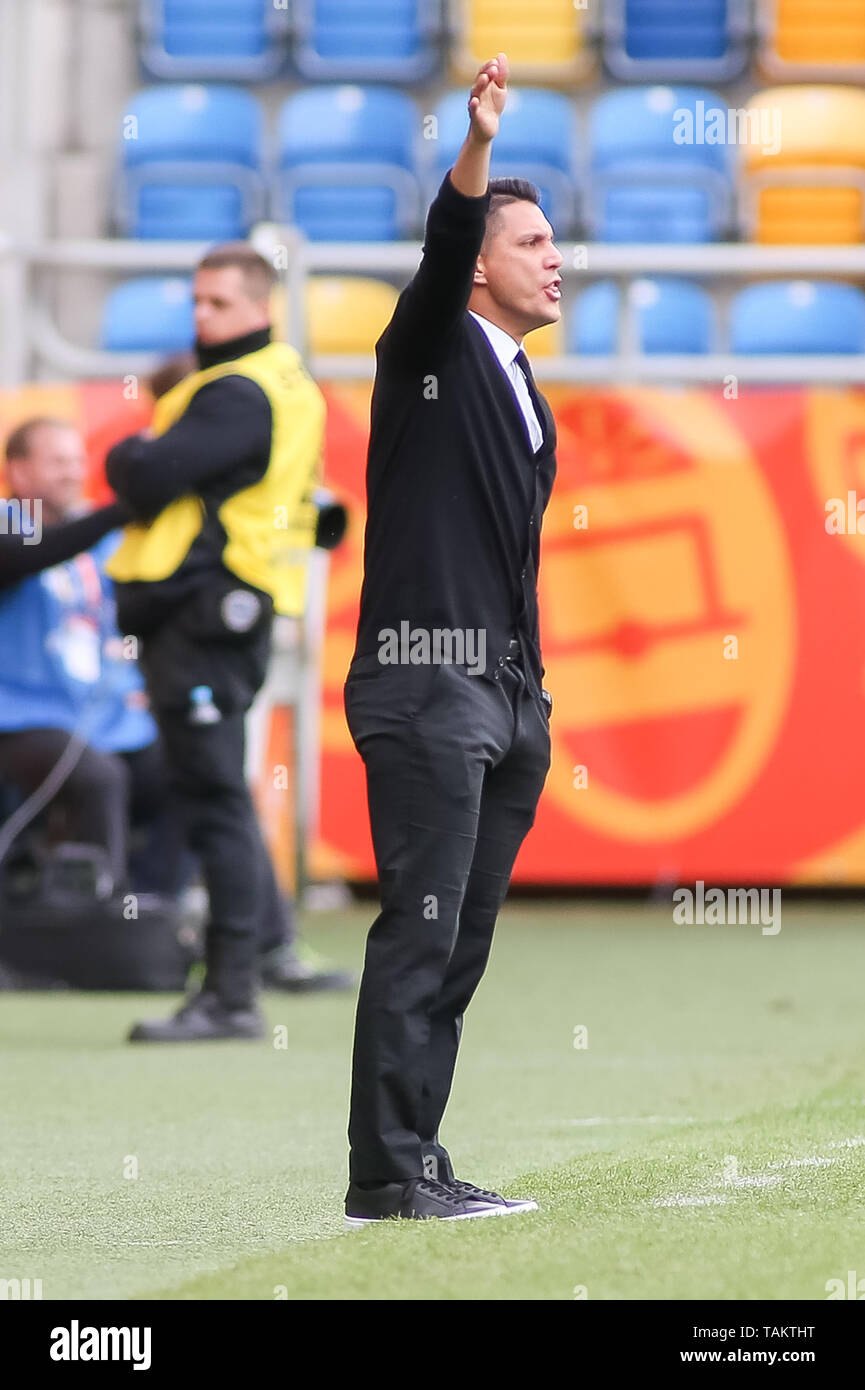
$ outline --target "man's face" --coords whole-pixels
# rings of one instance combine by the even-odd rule
[[[12,494],[22,499],[41,500],[46,518],[53,522],[61,520],[80,506],[86,469],[86,454],[82,437],[73,426],[46,425],[35,427],[29,434],[29,452],[27,457],[7,461],[6,470]]]
[[[196,337],[201,344],[218,345],[268,326],[269,322],[269,301],[250,298],[243,271],[237,265],[214,269],[201,269],[196,273],[193,290]]]
[[[478,261],[478,266],[489,294],[505,319],[510,320],[521,336],[531,330],[559,320],[561,316],[559,268],[564,258],[554,245],[552,228],[539,206],[523,199],[500,207]]]

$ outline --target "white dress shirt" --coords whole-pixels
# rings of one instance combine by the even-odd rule
[[[519,365],[515,360],[517,354],[523,347],[522,342],[518,345],[511,336],[497,325],[481,316],[474,311],[468,310],[484,331],[513,388],[525,422],[533,450],[537,452],[543,441],[543,432],[533,405],[525,376]]]

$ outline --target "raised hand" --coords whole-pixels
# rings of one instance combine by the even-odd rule
[[[480,70],[470,93],[468,107],[471,123],[471,132],[476,138],[487,142],[493,140],[498,131],[500,117],[507,101],[508,60],[504,53],[499,53],[496,57],[486,62]]]

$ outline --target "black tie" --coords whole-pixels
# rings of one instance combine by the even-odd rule
[[[531,388],[534,388],[534,382],[528,360],[523,350],[519,349],[514,360],[518,364]]]
[[[542,434],[542,448],[546,438],[546,432],[545,415],[529,363],[524,351],[520,349],[514,359],[523,373]]]

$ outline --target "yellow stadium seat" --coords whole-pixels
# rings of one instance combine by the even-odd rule
[[[388,283],[363,277],[312,277],[307,283],[307,330],[309,350],[316,354],[356,354],[373,353],[376,341],[391,318],[399,292]]]
[[[365,277],[313,276],[307,282],[306,355],[356,355],[373,354],[376,341],[391,318],[399,292],[388,283]],[[562,320],[532,332],[525,342],[530,359],[560,355],[565,352]],[[278,337],[287,337],[287,316],[285,296],[279,293],[272,306],[273,324]]]
[[[865,230],[865,94],[852,86],[785,86],[766,90],[754,96],[749,107],[749,139],[742,149],[743,181],[743,217],[746,233],[758,242],[769,244],[849,244],[862,241]]]
[[[761,65],[769,77],[854,78],[865,74],[865,6],[861,0],[762,0],[762,30]]]
[[[359,355],[372,354],[377,340],[392,315],[399,292],[389,283],[366,277],[314,276],[308,279],[306,289],[306,354],[326,355],[337,354]],[[286,296],[277,290],[272,306],[272,317],[277,337],[289,338]]]
[[[585,16],[587,11],[572,0],[536,0],[530,5],[524,0],[451,0],[451,13],[456,35],[456,46],[451,57],[454,80],[461,81],[472,78],[481,64],[501,51],[507,53],[512,78],[519,81],[553,84],[580,81],[594,68],[594,54],[586,42]]]
[[[560,318],[558,322],[547,325],[530,333],[526,338],[525,347],[530,361],[539,358],[561,355],[565,353],[563,323]]]

